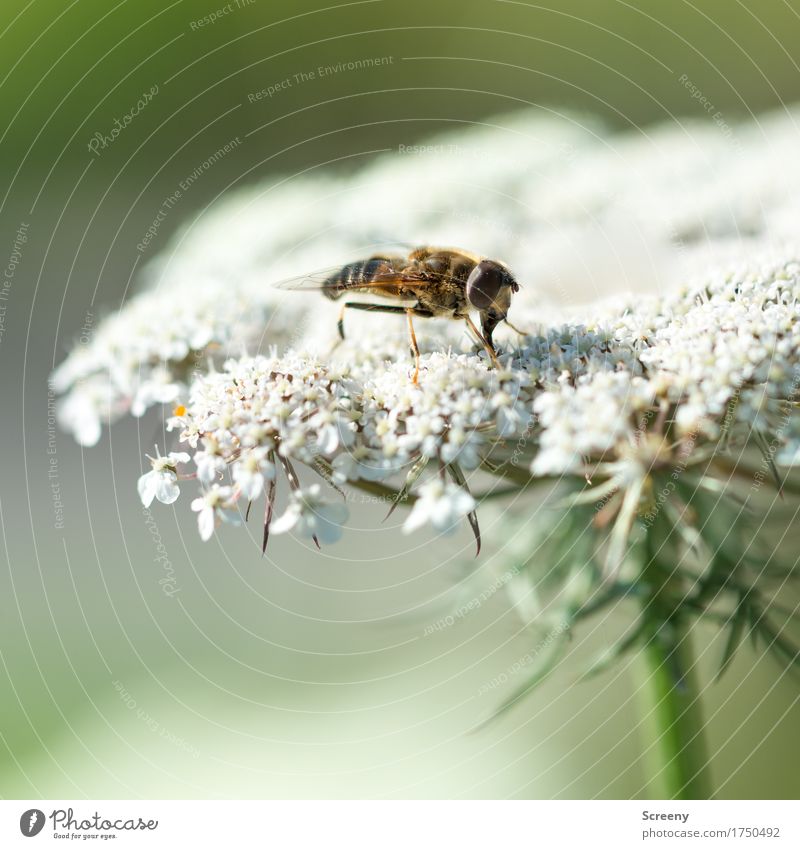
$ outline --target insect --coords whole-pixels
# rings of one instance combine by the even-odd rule
[[[336,300],[349,293],[369,293],[404,304],[344,302],[337,325],[340,337],[344,339],[344,316],[347,309],[403,314],[407,317],[410,344],[415,359],[414,384],[419,382],[420,354],[413,323],[414,317],[439,317],[464,321],[495,365],[499,365],[492,335],[498,323],[507,320],[512,294],[519,291],[519,285],[505,264],[461,250],[426,246],[414,249],[407,255],[381,254],[347,264],[335,270],[284,281],[276,285],[286,289],[320,289],[329,299]],[[469,315],[473,310],[479,313],[480,330]]]

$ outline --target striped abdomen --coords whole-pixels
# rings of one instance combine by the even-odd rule
[[[375,279],[378,274],[392,272],[396,260],[384,257],[374,257],[347,264],[325,280],[323,286],[323,293],[332,300],[338,299],[345,291],[358,289],[366,286]]]

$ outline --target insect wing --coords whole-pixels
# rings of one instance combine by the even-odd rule
[[[411,289],[426,285],[434,281],[412,272],[402,272],[390,269],[371,275],[370,280],[355,280],[351,282],[340,281],[334,282],[341,274],[343,267],[338,266],[280,280],[274,283],[273,287],[285,290],[304,290],[308,291],[321,290],[332,288],[338,291],[355,290],[366,290],[394,285],[399,285]]]
[[[272,283],[272,287],[285,290],[321,290],[325,288],[326,281],[338,274],[343,266],[335,266],[328,268],[301,275],[285,278]]]

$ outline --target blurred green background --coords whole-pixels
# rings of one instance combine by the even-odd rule
[[[4,0],[0,14],[0,207],[6,255],[22,222],[29,225],[27,242],[10,290],[0,351],[3,386],[0,420],[3,448],[0,613],[0,795],[37,798],[349,796],[627,797],[648,792],[637,718],[636,668],[624,665],[589,683],[575,684],[577,667],[565,663],[542,689],[492,727],[470,734],[504,694],[477,692],[531,649],[502,591],[449,628],[426,635],[426,627],[490,586],[505,564],[482,559],[467,585],[457,555],[465,542],[420,541],[410,555],[399,529],[373,536],[384,509],[368,504],[354,510],[355,534],[321,556],[286,538],[276,539],[264,561],[246,533],[199,543],[187,509],[153,509],[180,591],[169,598],[133,483],[156,420],[122,421],[95,449],[81,450],[64,434],[48,432],[47,376],[86,323],[119,306],[134,276],[138,242],[164,199],[195,166],[237,136],[242,144],[194,183],[158,232],[153,249],[221,193],[254,181],[311,169],[354,169],[376,151],[529,104],[599,118],[620,130],[687,117],[712,120],[679,80],[686,74],[728,122],[800,99],[800,9],[797,3],[579,1],[546,4],[489,0],[370,0],[333,5],[235,0],[215,23],[196,25],[224,3]],[[796,682],[779,679],[778,667],[743,650],[725,680],[704,692],[715,778],[721,797],[797,797],[800,779],[785,752],[797,740]],[[124,132],[97,155],[87,147],[97,132],[104,136],[155,85],[159,91]],[[623,613],[575,640],[574,654],[587,654],[612,641],[624,623]],[[297,78],[318,67],[380,57],[376,67]],[[64,508],[64,529],[54,527],[51,492],[53,455]],[[708,681],[720,649],[701,631],[696,635]],[[289,79],[272,97],[254,95]]]

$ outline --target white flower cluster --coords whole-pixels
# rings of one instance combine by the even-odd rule
[[[616,447],[628,441],[634,428],[634,417],[649,407],[653,401],[653,395],[646,379],[622,372],[601,372],[579,380],[576,385],[564,379],[558,389],[544,392],[538,397],[534,405],[542,431],[539,451],[532,465],[532,472],[537,475],[556,475],[568,472],[581,472],[585,458],[616,459]]]
[[[193,503],[204,539],[210,537],[218,518],[230,518],[238,501],[252,502],[267,493],[271,515],[276,468],[281,465],[292,486],[291,504],[272,528],[276,533],[291,528],[319,540],[332,540],[347,511],[324,501],[318,489],[301,490],[292,462],[315,468],[335,490],[345,483],[381,481],[401,474],[412,488],[429,462],[436,474],[452,471],[454,482],[435,476],[418,486],[419,499],[405,526],[415,529],[423,519],[441,531],[476,508],[460,474],[508,460],[509,449],[521,434],[527,434],[525,459],[534,475],[584,474],[599,462],[611,463],[629,457],[641,435],[643,417],[667,406],[679,430],[715,438],[732,397],[740,398],[734,420],[748,424],[794,396],[800,347],[800,263],[786,259],[720,276],[670,297],[640,302],[638,313],[625,306],[614,319],[610,308],[599,325],[562,325],[508,344],[499,369],[490,366],[483,354],[436,351],[422,355],[419,384],[412,383],[413,358],[397,341],[357,335],[335,350],[327,363],[298,352],[229,360],[222,371],[196,377],[185,412],[167,423],[193,451],[193,460],[204,494]],[[177,496],[177,463],[188,463],[188,454],[153,458],[153,469],[139,481],[141,500],[172,503]]]
[[[271,526],[275,534],[291,528],[322,541],[334,539],[333,527],[347,517],[342,505],[327,505],[317,488],[302,490],[292,463],[296,461],[317,470],[334,488],[347,481],[378,480],[432,459],[437,467],[476,468],[494,440],[510,437],[524,428],[531,397],[522,395],[525,376],[521,371],[493,371],[478,356],[434,354],[424,356],[421,383],[415,386],[410,379],[408,362],[381,365],[363,383],[349,372],[291,352],[283,357],[247,357],[226,362],[222,371],[199,377],[193,385],[186,410],[168,421],[168,428],[180,430],[180,441],[190,447],[203,495],[193,502],[203,539],[211,537],[217,518],[226,519],[240,499],[250,502],[259,498],[276,475],[276,466],[282,466],[293,490],[288,510]],[[437,510],[411,513],[408,528],[415,528],[423,514],[438,527],[453,525],[442,517],[467,515],[475,506],[473,500],[458,487],[436,483],[423,490],[423,503],[438,503]],[[152,458],[152,470],[140,478],[139,493],[147,505],[155,498],[169,504],[177,498],[177,463],[188,463],[188,453]],[[266,498],[275,499],[272,486]]]
[[[216,357],[234,347],[239,350],[245,342],[256,343],[268,327],[273,308],[267,299],[211,281],[202,281],[196,288],[160,289],[146,291],[133,297],[120,311],[103,321],[87,342],[78,345],[53,374],[51,380],[54,392],[65,395],[58,407],[59,422],[83,445],[95,445],[100,438],[102,424],[112,422],[127,412],[139,417],[151,406],[159,404],[177,405],[184,398],[193,373],[206,371],[209,357]]]
[[[800,363],[800,263],[792,254],[781,259],[756,260],[725,273],[715,273],[706,283],[670,300],[672,319],[656,332],[653,342],[641,355],[641,360],[654,375],[653,380],[667,400],[680,403],[676,418],[679,426],[685,432],[707,429],[712,437],[718,432],[718,421],[736,393],[739,400],[733,417],[748,424],[775,424],[768,415],[776,409],[775,403],[791,399],[797,391]]]
[[[477,469],[482,455],[493,439],[513,436],[524,428],[529,416],[529,395],[524,391],[529,379],[523,371],[512,369],[494,370],[476,355],[434,353],[423,357],[419,384],[413,384],[409,378],[409,360],[386,363],[365,382],[363,389],[363,440],[366,447],[392,466],[407,465],[421,458],[434,459],[444,464],[457,463],[465,469]]]
[[[539,395],[534,404],[542,430],[539,453],[532,468],[539,475],[582,470],[582,459],[616,459],[615,446],[629,446],[636,439],[642,413],[663,402],[673,408],[678,434],[702,434],[711,439],[717,437],[733,400],[737,402],[729,417],[728,428],[737,424],[775,430],[788,402],[796,397],[800,381],[800,265],[792,253],[782,259],[756,260],[725,273],[714,272],[708,280],[661,301],[653,300],[649,307],[661,311],[661,319],[651,321],[649,331],[631,336],[626,324],[616,327],[616,343],[629,353],[619,359],[620,371],[612,374],[601,371],[575,376],[564,372],[558,386]],[[595,370],[604,363],[596,353],[591,357]],[[631,355],[637,365],[631,368]]]
[[[292,462],[297,461],[312,467],[353,443],[356,425],[349,380],[298,354],[279,357],[272,355],[226,361],[223,371],[200,376],[192,386],[187,408],[168,422],[168,429],[180,429],[180,440],[192,448],[197,479],[203,487],[203,495],[194,501],[191,508],[197,512],[201,537],[210,538],[218,518],[225,519],[240,499],[250,503],[259,498],[276,474],[276,465],[282,465],[293,486],[294,502],[274,531],[288,530],[302,518],[308,535],[331,538],[330,520],[322,518],[317,490],[301,491]],[[153,470],[140,480],[140,484],[159,471],[163,460],[153,460]],[[267,496],[271,512],[275,489],[271,487]],[[316,523],[307,517],[316,510]],[[230,473],[230,483],[224,482]]]
[[[333,540],[346,513],[340,503],[327,504],[319,487],[301,487],[293,462],[313,467],[335,489],[347,483],[407,487],[418,497],[406,527],[426,521],[443,531],[476,508],[462,472],[479,476],[509,464],[537,475],[586,474],[637,451],[644,420],[714,441],[724,423],[780,431],[784,445],[778,457],[800,458],[800,428],[786,413],[798,387],[800,255],[796,242],[800,173],[789,154],[797,146],[793,116],[770,116],[726,139],[714,126],[657,127],[646,136],[617,135],[528,114],[441,140],[434,155],[389,155],[365,166],[356,177],[307,178],[231,197],[182,235],[179,249],[157,267],[159,287],[138,295],[75,350],[53,376],[61,423],[84,445],[98,442],[102,423],[161,403],[178,408],[169,425],[192,452],[157,456],[139,484],[142,501],[174,502],[182,478],[196,477],[204,491],[193,503],[203,538],[209,538],[219,519],[235,519],[242,503],[266,498],[266,523],[275,532],[291,529],[320,541]],[[525,335],[498,327],[501,368],[494,368],[457,322],[417,321],[422,358],[419,384],[415,384],[404,318],[347,310],[345,342],[337,341],[336,320],[340,305],[315,294],[275,291],[269,281],[364,257],[399,235],[410,242],[458,245],[507,260],[522,284],[509,316]],[[283,476],[290,482],[288,508],[272,522],[275,487]],[[262,349],[266,343],[282,353],[228,360],[221,372],[212,370],[227,358]],[[600,303],[592,296],[610,283],[618,296]],[[415,204],[397,204],[398,192],[419,199]]]

